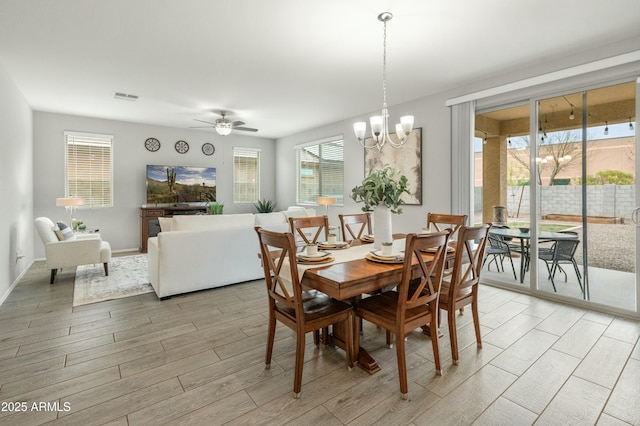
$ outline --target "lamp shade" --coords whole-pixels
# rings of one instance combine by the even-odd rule
[[[321,205],[329,205],[336,204],[336,200],[337,201],[335,197],[318,197],[317,199],[317,203]]]
[[[71,197],[67,198],[57,198],[56,201],[56,206],[71,207],[80,206],[84,204],[84,200],[82,198],[74,197]]]

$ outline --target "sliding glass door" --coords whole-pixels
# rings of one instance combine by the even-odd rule
[[[615,311],[638,312],[637,242],[638,230],[633,221],[639,197],[636,179],[640,161],[636,158],[637,130],[636,122],[638,82],[624,83],[555,95],[476,113],[475,119],[476,152],[481,145],[481,161],[475,164],[482,168],[480,184],[475,188],[476,222],[494,222],[494,228],[508,228],[495,238],[483,270],[484,281],[536,293],[541,292],[550,297],[599,305]]]
[[[542,99],[537,102],[536,120],[537,124],[536,151],[534,158],[537,199],[536,250],[532,250],[531,262],[535,260],[538,272],[537,289],[570,298],[580,299],[626,311],[637,311],[636,258],[636,228],[632,220],[632,214],[636,206],[636,177],[635,82],[631,82]]]

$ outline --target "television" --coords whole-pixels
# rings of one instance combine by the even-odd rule
[[[146,200],[147,204],[205,202],[212,202],[217,200],[216,193],[216,168],[180,166],[152,165],[146,165]]]

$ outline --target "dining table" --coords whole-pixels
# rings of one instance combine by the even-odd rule
[[[363,294],[373,293],[382,289],[396,286],[400,281],[402,275],[403,263],[401,258],[394,262],[386,262],[374,261],[366,254],[375,251],[373,244],[368,244],[359,240],[351,241],[348,248],[336,250],[323,249],[331,253],[333,260],[325,265],[298,262],[298,271],[302,287],[318,290],[337,300],[347,301],[356,307]],[[365,348],[348,348],[345,336],[346,331],[342,325],[335,324],[331,333],[328,337],[328,343],[332,343],[346,351],[352,349],[356,364],[371,375],[381,369]],[[393,253],[400,253],[404,250],[405,240],[403,234],[395,234],[393,245]],[[430,253],[422,253],[423,257],[427,263],[435,256]],[[418,263],[416,262],[416,274],[418,275]],[[358,320],[354,315],[354,321]]]
[[[521,229],[507,228],[496,228],[492,227],[489,232],[492,235],[498,236],[504,240],[515,239],[519,239],[520,243],[520,253],[522,257],[520,264],[520,283],[524,283],[524,278],[529,260],[530,254],[530,246],[531,234],[530,230],[524,233]],[[538,242],[552,242],[560,240],[570,240],[579,238],[575,234],[558,232],[544,231],[539,231],[537,235]]]

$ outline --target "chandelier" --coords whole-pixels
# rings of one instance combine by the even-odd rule
[[[413,128],[414,116],[405,116],[401,117],[400,122],[395,125],[396,134],[398,141],[394,143],[389,134],[388,118],[389,118],[386,95],[386,34],[387,22],[392,19],[393,15],[388,12],[384,12],[377,16],[379,21],[383,22],[384,27],[383,40],[383,102],[381,115],[370,117],[371,130],[373,143],[368,145],[365,141],[366,127],[366,122],[360,122],[354,123],[354,132],[357,139],[364,148],[376,148],[379,150],[388,142],[393,147],[398,148],[402,146],[407,140]]]

